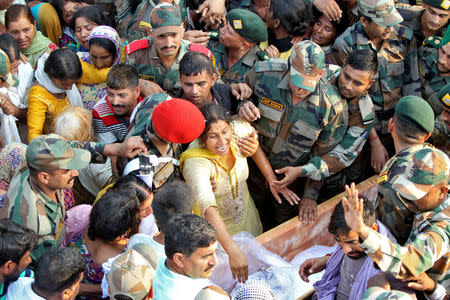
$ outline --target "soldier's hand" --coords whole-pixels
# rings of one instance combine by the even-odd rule
[[[358,191],[356,188],[354,183],[351,183],[350,188],[347,184],[345,187],[347,193],[347,197],[342,197],[342,203],[344,210],[345,216],[345,220],[349,227],[359,233],[361,228],[364,227],[363,214],[364,208],[363,199],[359,199]]]
[[[321,12],[331,21],[338,21],[342,16],[342,11],[339,6],[336,2],[335,0],[313,0],[313,5]]]
[[[231,84],[230,86],[232,94],[239,100],[243,100],[247,99],[251,96],[253,92],[251,88],[247,84],[243,83],[238,83],[234,84]]]
[[[260,112],[259,110],[253,103],[249,101],[249,102],[243,104],[239,109],[239,116],[249,122],[255,121],[260,118]]]
[[[142,79],[139,79],[139,86],[141,87],[141,91],[140,92],[141,96],[145,98],[145,97],[158,93],[163,93],[165,92],[157,83],[150,81]]]
[[[280,53],[277,47],[273,45],[270,45],[265,49],[264,50],[267,54],[269,57],[273,57],[278,58],[280,55]]]
[[[137,136],[133,136],[121,143],[105,144],[103,156],[117,156],[127,158],[131,158],[135,156],[140,153],[147,153],[147,150],[142,138]]]
[[[200,30],[189,30],[184,32],[183,39],[186,40],[190,41],[193,43],[201,45],[206,47],[210,38],[209,37],[208,33]]]
[[[259,144],[256,132],[254,129],[253,131],[249,136],[241,138],[238,142],[238,146],[240,151],[242,155],[246,157],[250,157],[254,155],[256,152],[258,148]]]
[[[316,201],[310,199],[304,198],[300,200],[299,211],[299,220],[304,224],[308,224],[315,220],[317,216],[317,205]]]
[[[318,273],[324,270],[326,266],[326,264],[330,256],[326,256],[322,257],[312,258],[307,260],[300,266],[299,270],[299,274],[303,281],[308,282],[309,282],[308,276],[313,274]]]
[[[388,153],[386,149],[379,139],[378,138],[370,142],[371,148],[371,165],[374,171],[377,173],[381,172],[385,164],[389,158],[389,157]]]
[[[285,176],[282,180],[273,182],[273,186],[278,189],[281,189],[286,187],[290,184],[297,178],[301,175],[302,171],[302,170],[301,166],[297,167],[288,166],[280,169],[275,170],[275,173],[280,174],[284,174]]]
[[[437,283],[432,279],[424,272],[419,275],[415,277],[411,276],[403,279],[401,280],[405,282],[408,282],[407,286],[415,290],[422,291],[432,291]]]

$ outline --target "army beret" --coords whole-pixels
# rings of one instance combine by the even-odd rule
[[[446,44],[450,42],[450,29],[449,31],[450,24],[447,28],[445,33],[440,43],[440,47],[442,47],[446,45]]]
[[[241,36],[248,41],[257,44],[264,41],[268,40],[268,35],[266,27],[264,23],[260,17],[256,14],[247,10],[241,9],[234,9],[229,11],[226,17],[232,28]]]
[[[442,102],[443,105],[449,108],[450,108],[450,84],[448,84],[442,88],[438,93],[437,95],[438,99]]]
[[[403,120],[408,120],[416,124],[428,133],[432,132],[434,128],[434,114],[432,109],[430,105],[423,99],[419,97],[415,96],[403,96],[395,106],[395,115]]]
[[[436,8],[448,11],[450,7],[450,0],[423,0],[424,3]]]

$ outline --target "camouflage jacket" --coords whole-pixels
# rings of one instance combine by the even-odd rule
[[[422,90],[422,96],[431,106],[436,116],[443,112],[442,105],[440,100],[438,99],[437,94],[444,86],[450,83],[450,76],[448,77],[440,76],[437,66],[438,60],[438,48],[442,38],[432,35],[425,39],[424,44],[426,46],[419,48],[420,64],[420,70]]]
[[[435,147],[440,149],[443,151],[450,157],[450,131],[446,124],[441,120],[441,116],[438,116],[435,121],[434,130],[431,137],[432,143]]]
[[[226,84],[237,83],[244,82],[244,77],[259,61],[263,61],[269,59],[268,55],[256,45],[254,46],[243,56],[230,68],[228,64],[228,52],[226,47],[220,44],[212,50],[218,66],[222,81]]]
[[[127,138],[131,136],[139,136],[143,138],[148,151],[148,155],[155,155],[159,157],[169,157],[178,159],[179,156],[182,152],[182,148],[180,144],[176,144],[170,143],[164,153],[161,153],[151,140],[154,139],[159,139],[155,134],[151,125],[151,116],[154,109],[157,105],[172,98],[168,94],[158,93],[147,97],[136,107],[135,117],[130,125],[130,129],[126,137]],[[174,178],[179,177],[180,173],[179,172],[178,166],[169,161],[169,162],[159,164],[154,170],[153,185],[156,190],[166,183],[172,182]],[[124,165],[130,160],[124,159]]]
[[[412,225],[414,218],[414,213],[409,210],[406,206],[398,193],[391,187],[391,183],[396,177],[404,172],[407,164],[410,160],[414,153],[422,149],[432,147],[431,145],[427,144],[411,146],[404,149],[388,160],[382,170],[378,179],[379,188],[377,202],[377,218],[381,220],[389,229],[399,243],[403,245],[406,241],[411,231]]]
[[[114,0],[117,11],[117,29],[120,36],[125,38],[129,42],[144,38],[148,36],[147,30],[152,29],[149,21],[151,12],[155,6],[156,6],[161,2],[158,0],[145,0],[139,3],[133,14],[132,10],[130,0]],[[172,3],[179,9],[181,17],[185,26],[186,30],[194,29],[194,25],[190,15],[189,9],[186,5],[186,0],[177,0]]]
[[[379,50],[377,50],[374,44],[369,39],[361,23],[359,22],[349,28],[335,40],[333,47],[331,59],[332,63],[342,66],[346,60],[347,56],[355,49],[366,49],[374,51],[378,57],[379,71],[375,78],[375,82],[370,89],[369,93],[374,103],[375,111],[380,122],[377,125],[377,131],[387,134],[387,123],[390,117],[392,117],[395,105],[402,96],[407,95],[412,95],[421,96],[420,81],[416,45],[412,30],[397,24],[392,33],[387,40],[383,41]]]
[[[320,79],[315,90],[303,101],[293,106],[288,79],[289,73],[288,64],[282,59],[271,59],[259,63],[246,75],[246,81],[253,90],[252,102],[259,108],[261,116],[255,126],[259,133],[260,145],[265,152],[271,164],[272,168],[276,169],[288,166],[297,166],[305,164],[312,155],[323,155],[329,152],[343,139],[348,123],[348,117],[346,103],[341,98],[338,91],[324,80]],[[317,199],[318,191],[306,186],[304,197],[310,199]]]
[[[321,156],[316,156],[309,160],[307,164],[302,167],[302,175],[303,175],[315,180],[321,180],[341,171],[352,164],[361,151],[368,137],[370,131],[375,124],[375,117],[373,104],[369,95],[365,95],[358,99],[347,101],[348,113],[348,128],[341,142],[337,145],[329,152]],[[337,88],[337,81],[340,74],[340,66],[332,75],[326,79]]]
[[[31,229],[36,232],[39,238],[37,246],[31,251],[31,256],[34,261],[38,259],[48,248],[56,247],[60,245],[64,238],[65,234],[65,228],[64,221],[65,217],[64,194],[62,189],[57,192],[57,202],[48,197],[33,181],[30,177],[30,173],[27,167],[25,167],[15,174],[11,181],[9,189],[3,206],[0,212],[0,218],[7,217],[11,218],[14,222]],[[91,162],[95,163],[104,163],[106,160],[103,156],[104,143],[88,143],[72,142],[72,147],[87,149],[91,154]]]
[[[392,242],[385,236],[381,235],[375,231],[371,230],[369,235],[364,241],[361,246],[383,272],[388,272],[399,279],[403,279],[411,276],[415,277],[424,272],[436,281],[445,287],[448,294],[450,291],[450,272],[449,268],[450,264],[450,198],[448,194],[446,199],[432,211],[419,213],[413,217],[412,229],[404,246],[401,246]]]

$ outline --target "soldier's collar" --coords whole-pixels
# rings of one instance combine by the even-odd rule
[[[244,56],[240,59],[242,63],[248,66],[253,67],[255,64],[255,59],[257,62],[256,56],[257,52],[261,50],[258,45],[255,44]]]
[[[285,73],[277,86],[277,88],[288,90],[290,90],[289,82],[288,80],[289,72],[289,68]]]

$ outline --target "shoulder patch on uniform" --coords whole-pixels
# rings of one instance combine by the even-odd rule
[[[126,46],[126,51],[127,55],[129,55],[134,52],[145,48],[148,48],[150,45],[149,39],[145,39],[142,39],[134,41],[130,43]]]
[[[429,35],[423,42],[423,44],[427,44],[430,45],[434,47],[438,47],[440,45],[441,41],[442,38],[434,35]]]
[[[267,60],[261,61],[256,64],[255,69],[256,72],[262,72],[273,71],[277,72],[284,71],[288,68],[287,64],[284,60],[280,59],[269,59]]]
[[[212,56],[212,52],[207,48],[203,46],[194,43],[190,43],[188,47],[188,50],[191,51],[199,52],[209,57],[210,59]]]
[[[397,29],[396,31],[398,35],[409,40],[411,40],[413,36],[413,31],[409,28],[401,25],[397,25]]]

